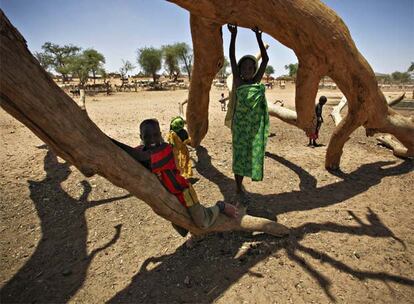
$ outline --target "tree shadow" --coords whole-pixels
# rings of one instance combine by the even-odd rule
[[[317,187],[317,180],[305,170],[299,166],[280,156],[266,152],[266,156],[274,160],[287,167],[297,174],[300,180],[299,185],[300,190],[275,194],[264,195],[257,193],[250,193],[253,202],[248,210],[249,215],[263,217],[274,220],[277,215],[293,211],[303,211],[337,204],[366,191],[373,186],[379,184],[384,177],[395,176],[411,172],[414,167],[412,160],[407,160],[393,167],[381,168],[385,166],[394,164],[394,162],[389,162],[382,161],[363,165],[353,172],[347,174],[340,171],[331,172],[342,179],[341,181],[321,187]],[[198,163],[196,163],[196,168],[200,175],[214,183],[218,186],[223,196],[226,201],[232,201],[234,192],[230,186],[234,183],[233,179],[229,178],[212,165],[211,158],[206,148],[200,146],[197,149]]]
[[[305,246],[300,243],[306,235],[325,231],[353,235],[396,239],[405,249],[405,244],[384,224],[373,210],[369,209],[366,217],[368,224],[350,211],[348,212],[357,225],[350,226],[342,225],[331,222],[321,223],[307,223],[293,229],[289,238],[278,239],[264,234],[253,236],[247,233],[232,232],[207,236],[205,240],[190,251],[182,245],[173,253],[147,259],[141,266],[129,285],[111,299],[109,303],[132,302],[159,302],[180,303],[184,302],[205,303],[215,302],[220,297],[243,276],[247,275],[262,278],[265,274],[252,272],[250,269],[271,255],[276,256],[279,251],[284,250],[290,260],[301,266],[318,283],[330,301],[337,301],[331,290],[332,281],[307,261],[300,253],[304,253],[311,259],[319,260],[344,273],[351,275],[359,280],[371,279],[387,283],[392,282],[414,287],[414,280],[384,272],[364,271],[353,268],[323,252]],[[383,177],[409,172],[413,167],[412,163],[406,162],[391,168],[381,169],[382,166],[390,163],[382,162],[365,165],[352,173],[343,175],[343,181],[317,188],[316,179],[300,167],[277,155],[267,154],[272,158],[293,170],[300,178],[300,191],[271,195],[252,194],[256,205],[267,204],[264,208],[269,209],[273,215],[296,210],[307,210],[338,203],[366,190],[370,187],[380,182]],[[228,184],[234,181],[223,174],[211,164],[211,158],[205,148],[199,147],[197,151],[198,161],[196,168],[200,174],[218,185],[225,199],[229,200],[233,196]],[[312,200],[311,195],[317,195],[319,199]],[[260,215],[260,209],[255,206],[254,210]],[[254,242],[249,246],[243,245],[247,242]]]
[[[107,302],[112,303],[165,303],[212,303],[222,296],[224,292],[246,275],[261,278],[268,276],[264,273],[251,271],[252,267],[271,256],[281,258],[279,252],[284,251],[290,260],[300,266],[317,282],[330,301],[337,301],[331,291],[332,281],[320,271],[311,265],[300,253],[304,253],[311,259],[318,260],[354,277],[361,281],[369,279],[387,283],[391,282],[414,287],[414,280],[401,276],[389,274],[385,272],[366,271],[355,269],[321,251],[304,246],[300,242],[307,235],[325,231],[355,235],[364,235],[387,238],[395,235],[382,223],[374,212],[369,209],[367,214],[368,224],[363,224],[361,219],[354,217],[357,225],[347,226],[330,222],[324,223],[308,223],[293,229],[289,238],[278,239],[264,234],[254,236],[250,234],[232,232],[220,235],[210,235],[193,249],[189,250],[183,245],[178,247],[174,253],[149,258],[143,263],[129,285]],[[373,218],[378,219],[375,221],[369,220]]]
[[[70,163],[60,163],[52,151],[47,151],[44,161],[44,169],[47,177],[40,181],[28,180],[30,196],[35,206],[41,225],[41,238],[33,254],[25,264],[1,290],[1,296],[2,302],[39,302],[58,303],[67,302],[83,284],[90,263],[97,254],[111,246],[120,238],[122,224],[115,226],[115,232],[111,239],[106,244],[87,253],[87,242],[88,230],[85,215],[86,210],[93,207],[123,199],[132,196],[127,195],[95,201],[87,201],[92,189],[90,184],[85,180],[81,182],[83,192],[79,199],[73,198],[64,191],[61,185],[71,174]],[[45,148],[44,145],[37,148]]]

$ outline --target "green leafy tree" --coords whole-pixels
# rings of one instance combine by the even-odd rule
[[[177,50],[176,45],[167,45],[162,47],[163,56],[164,60],[164,66],[170,78],[173,78],[175,82],[176,81],[180,73],[178,48]]]
[[[154,84],[156,81],[157,77],[157,73],[161,68],[162,55],[162,51],[161,49],[157,49],[153,47],[146,47],[138,50],[138,62],[144,71],[145,74],[150,75],[153,77]]]
[[[411,64],[407,71],[408,72],[414,72],[414,62],[411,62]]]
[[[227,68],[231,65],[230,64],[227,58],[227,57],[224,57],[223,65],[219,72],[218,73],[218,77],[220,77],[222,79],[226,78],[228,74],[227,72]]]
[[[397,71],[391,74],[391,76],[393,81],[400,83],[405,83],[410,81],[411,77],[409,73],[407,72],[401,72]]]
[[[103,64],[105,60],[104,56],[95,50],[93,49],[87,49],[83,51],[83,52],[71,57],[67,64],[67,68],[68,72],[79,79],[79,84],[82,88],[87,82],[91,73],[94,79],[95,84],[95,77],[98,72],[103,70]]]
[[[50,72],[50,71],[52,67],[52,62],[53,60],[51,56],[45,53],[39,52],[35,52],[34,55],[35,57],[43,68],[44,68],[45,71]]]
[[[70,73],[75,77],[79,78],[79,87],[84,87],[84,86],[87,82],[91,69],[89,65],[88,59],[83,53],[72,57],[69,63],[67,63],[67,68]]]
[[[126,60],[122,60],[122,65],[119,71],[122,79],[126,78],[127,74],[131,71],[133,71],[136,67],[130,61]]]
[[[70,73],[70,69],[69,65],[71,65],[72,59],[77,56],[81,48],[70,44],[62,46],[49,42],[45,42],[42,47],[43,52],[37,53],[36,57],[40,63],[49,69],[52,69],[58,73],[62,75],[62,80],[65,82],[68,78],[68,74]]]
[[[296,79],[298,68],[298,63],[293,64],[285,65],[285,69],[289,71],[288,72],[289,76],[295,79]]]
[[[268,65],[265,70],[265,74],[267,79],[267,83],[268,82],[271,75],[274,74],[275,71],[274,70],[273,66],[269,65]]]
[[[100,67],[97,72],[98,74],[102,76],[102,79],[105,84],[107,77],[108,79],[108,74],[106,70],[104,69],[106,68]]]
[[[179,60],[183,68],[186,72],[189,78],[190,79],[191,79],[191,75],[193,60],[193,54],[192,50],[189,45],[185,44],[187,43],[181,42],[183,43],[176,43],[175,45]]]
[[[94,49],[87,49],[83,51],[83,55],[85,62],[87,65],[91,73],[92,73],[93,79],[95,85],[95,81],[96,75],[99,70],[103,69],[103,65],[105,62],[105,57],[100,53]]]

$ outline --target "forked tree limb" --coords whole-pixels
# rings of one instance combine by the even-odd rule
[[[408,150],[399,142],[394,140],[391,135],[387,134],[388,135],[382,135],[377,137],[377,141],[384,146],[392,150],[394,155],[398,157],[404,158],[413,157],[413,155],[408,153]],[[347,103],[347,99],[343,96],[340,103],[334,107],[330,115],[333,119],[336,126],[338,126],[342,119],[341,111]],[[387,100],[387,104],[391,107],[396,105],[404,99],[405,93],[394,99]],[[367,136],[371,136],[374,134],[371,134],[369,129],[367,129]]]
[[[342,119],[342,115],[341,112],[343,108],[347,105],[347,100],[345,96],[343,96],[338,104],[332,108],[331,114],[330,114],[335,124],[335,126],[338,126]],[[396,98],[387,100],[388,107],[392,107],[396,105],[404,99],[405,95],[405,93],[404,93]]]
[[[248,28],[258,27],[295,52],[299,62],[301,79],[296,84],[296,97],[297,125],[307,132],[314,127],[313,110],[315,95],[315,85],[320,77],[326,75],[333,79],[348,100],[348,112],[351,116],[347,123],[339,124],[337,128],[346,128],[346,130],[335,130],[328,149],[325,164],[329,167],[338,168],[344,144],[352,131],[362,125],[371,133],[391,133],[407,148],[407,155],[414,155],[414,123],[409,119],[391,110],[387,104],[385,97],[378,87],[374,72],[366,60],[358,51],[344,22],[330,9],[320,1],[296,0],[248,0],[244,1],[234,0],[168,0],[186,9],[191,12],[192,28],[195,23],[195,19],[199,19],[199,24],[209,21],[209,27],[198,27],[192,34],[195,53],[203,49],[208,50],[206,57],[194,63],[194,69],[208,70],[217,67],[217,58],[222,58],[222,48],[215,45],[221,38],[220,27],[227,23],[235,24]],[[188,127],[196,145],[200,143],[207,131],[208,119],[208,92],[203,89],[210,85],[199,83],[208,79],[200,75],[192,78],[189,97],[189,108],[197,110],[197,117],[187,110],[187,114],[193,115]]]
[[[43,141],[58,155],[71,163],[87,176],[98,174],[104,177],[114,184],[127,190],[132,194],[147,203],[156,213],[164,218],[197,234],[201,234],[209,232],[233,230],[260,231],[275,235],[281,235],[287,233],[286,226],[265,219],[244,215],[233,221],[221,214],[216,223],[210,228],[202,230],[195,226],[188,213],[175,197],[166,191],[156,177],[122,150],[112,143],[108,138],[89,118],[70,97],[65,94],[53,81],[28,50],[24,39],[0,9],[0,56],[1,62],[0,85],[0,104],[2,108],[24,124]],[[202,72],[195,69],[195,74]],[[210,87],[207,83],[206,92]]]
[[[385,134],[387,135],[381,135],[376,138],[377,142],[381,145],[385,146],[387,148],[391,149],[396,157],[406,158],[411,156],[407,156],[407,150],[402,144],[397,141],[394,140],[390,134]]]
[[[335,126],[338,126],[342,119],[341,110],[346,106],[347,102],[347,100],[345,96],[343,96],[340,101],[336,106],[334,106],[330,114],[335,124]]]

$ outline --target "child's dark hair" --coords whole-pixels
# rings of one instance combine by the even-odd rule
[[[221,96],[224,97],[224,93],[221,93]]]
[[[319,103],[321,103],[325,104],[327,101],[327,97],[325,96],[321,96],[319,99]]]
[[[159,127],[159,123],[157,119],[151,118],[153,119],[147,119],[141,122],[140,126],[139,127],[141,134],[143,129],[143,128],[147,126],[151,126],[160,128]]]

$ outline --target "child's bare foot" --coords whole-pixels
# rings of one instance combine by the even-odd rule
[[[224,203],[224,209],[223,213],[227,216],[231,218],[237,218],[239,216],[239,212],[238,207],[228,203]]]

